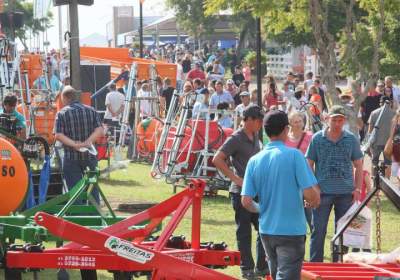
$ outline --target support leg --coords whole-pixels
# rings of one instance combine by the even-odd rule
[[[96,270],[80,270],[81,274],[81,279],[84,280],[97,280],[97,274]]]

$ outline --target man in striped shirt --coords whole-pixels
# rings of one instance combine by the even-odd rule
[[[72,86],[66,86],[63,91],[61,97],[65,107],[58,112],[56,116],[54,131],[55,135],[55,139],[61,142],[64,148],[64,155],[62,167],[67,186],[70,190],[83,176],[87,168],[94,170],[97,166],[97,160],[96,156],[88,152],[88,148],[90,148],[97,138],[103,135],[104,131],[101,123],[99,115],[93,108],[80,103],[78,93]],[[96,199],[98,200],[98,194],[94,193]]]

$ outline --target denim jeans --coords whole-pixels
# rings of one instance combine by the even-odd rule
[[[64,175],[64,178],[69,191],[83,178],[83,176],[87,168],[94,171],[97,166],[97,159],[79,160],[72,160],[63,158],[63,162],[62,167]],[[94,187],[92,194],[97,202],[99,203],[100,199],[99,198],[99,194],[98,190]],[[77,204],[83,204],[83,201],[77,201]]]
[[[243,273],[254,271],[254,267],[258,271],[264,271],[268,269],[265,252],[262,243],[261,239],[259,234],[257,233],[256,246],[256,265],[255,265],[252,254],[252,230],[251,228],[252,224],[258,233],[259,226],[258,220],[259,216],[258,214],[249,212],[242,206],[241,201],[241,195],[238,193],[230,193],[232,205],[235,212],[236,232],[237,245],[241,255],[241,262],[240,266]]]
[[[305,235],[295,236],[269,235],[261,234],[263,244],[268,257],[268,261],[272,279],[277,280],[297,280],[301,279],[301,272],[305,251]]]
[[[338,220],[345,214],[352,204],[352,194],[321,194],[321,202],[319,207],[312,210],[312,223],[313,227],[310,242],[310,262],[323,262],[324,256],[324,246],[328,223],[332,207],[334,207],[335,219],[335,232]],[[337,261],[337,255],[334,259],[334,261]]]

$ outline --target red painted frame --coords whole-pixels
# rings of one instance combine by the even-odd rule
[[[95,231],[69,222],[42,212],[36,214],[35,219],[36,223],[45,227],[54,235],[72,241],[61,248],[49,249],[37,253],[33,252],[11,251],[7,252],[6,261],[8,268],[57,268],[91,270],[96,269],[114,271],[151,271],[154,279],[237,279],[205,267],[208,266],[228,266],[240,264],[240,253],[236,251],[205,249],[201,247],[200,240],[201,203],[205,186],[205,182],[201,180],[195,180],[183,191],[153,207],[140,213],[99,231]],[[331,263],[304,263],[302,273],[302,280],[329,280],[338,279],[343,280],[374,279],[375,276],[400,277],[400,265],[378,265]],[[144,263],[137,262],[118,255],[104,246],[106,241],[111,236],[126,240],[132,240],[132,244],[138,249],[155,254],[152,259]],[[168,240],[188,210],[192,205],[192,225],[191,242],[184,242],[184,249],[175,249],[166,247]],[[159,224],[169,215],[172,216],[157,241],[144,241]],[[143,228],[134,228],[132,227],[146,220],[151,221]]]
[[[201,210],[201,203],[206,182],[199,180],[194,180],[186,189],[161,203],[140,213],[99,231],[89,229],[42,212],[35,214],[35,220],[37,224],[45,227],[54,235],[72,241],[61,248],[49,249],[37,253],[17,251],[8,251],[6,257],[7,268],[58,268],[91,270],[100,269],[116,271],[152,271],[153,279],[236,279],[204,266],[227,266],[240,264],[240,253],[236,251],[222,250],[201,249],[200,240]],[[131,244],[137,249],[154,255],[151,259],[143,263],[129,259],[124,256],[119,255],[105,247],[105,243],[111,236],[124,240],[131,240]],[[185,249],[175,249],[166,247],[168,240],[188,210],[192,205],[192,225],[191,242],[185,242]],[[156,241],[150,242],[144,241],[159,224],[169,215],[173,216],[164,228],[160,236]],[[150,222],[143,228],[134,228],[132,227],[146,220]]]

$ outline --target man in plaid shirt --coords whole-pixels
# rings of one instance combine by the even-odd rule
[[[101,123],[99,115],[93,108],[80,103],[78,93],[72,86],[66,86],[61,94],[62,103],[66,106],[58,112],[56,116],[54,131],[56,140],[60,141],[63,145],[64,149],[64,156],[62,166],[65,180],[69,190],[82,178],[84,173],[87,168],[94,170],[97,166],[97,160],[96,156],[89,153],[85,148],[90,148],[97,138],[103,135],[104,131]],[[96,199],[98,200],[98,193],[94,193]],[[83,149],[87,151],[82,152]]]

